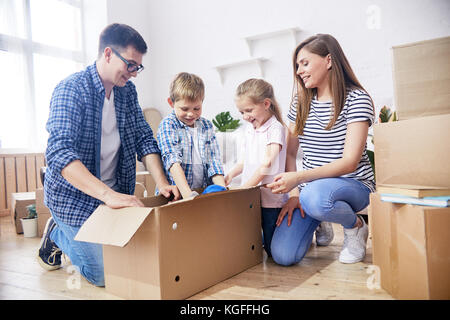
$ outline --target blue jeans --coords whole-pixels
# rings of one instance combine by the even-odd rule
[[[299,209],[296,209],[293,214],[290,227],[287,226],[287,214],[284,218],[281,225],[275,229],[272,240],[271,247],[272,256],[275,262],[279,264],[288,266],[299,262],[303,259],[311,244],[314,232],[321,221],[331,222],[341,224],[345,228],[352,228],[355,224],[357,220],[357,216],[354,212],[359,212],[369,205],[369,199],[370,189],[360,182],[354,179],[338,177],[340,178],[328,178],[315,180],[307,184],[302,190],[300,196],[300,204],[305,214],[305,218],[301,217]]]
[[[282,208],[261,208],[262,215],[261,218],[262,222],[263,238],[263,242],[264,248],[266,252],[269,257],[271,256],[271,250],[270,250],[272,238],[276,227],[276,222],[279,214]]]
[[[55,242],[57,246],[61,249],[63,253],[67,255],[71,261],[73,265],[77,266],[82,276],[91,283],[97,286],[105,286],[102,246],[103,245],[73,240],[81,227],[74,227],[63,223],[53,215],[52,216],[57,226],[52,231],[50,235],[50,239]]]

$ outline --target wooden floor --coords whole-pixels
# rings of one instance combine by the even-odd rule
[[[366,259],[362,262],[348,265],[342,264],[337,260],[341,248],[343,237],[343,231],[340,225],[333,224],[335,235],[333,242],[328,247],[317,247],[314,243],[302,262],[294,266],[284,267],[277,265],[265,255],[262,263],[199,293],[189,298],[193,300],[206,299],[240,300],[255,299],[281,299],[285,300],[300,299],[363,299],[385,299],[392,300],[391,296],[381,289],[369,289],[366,283],[371,274],[367,273],[372,262],[371,243],[369,238]],[[70,262],[66,262],[63,268],[55,271],[44,271],[36,261],[36,255],[40,240],[39,238],[25,238],[21,235],[16,235],[9,217],[0,217],[0,299],[121,299],[106,292],[104,288],[95,287],[82,278],[80,288],[73,289],[71,283]]]

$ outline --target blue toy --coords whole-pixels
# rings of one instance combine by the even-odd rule
[[[213,193],[216,192],[225,191],[228,189],[224,187],[219,185],[212,184],[212,185],[207,186],[202,193],[203,194]]]

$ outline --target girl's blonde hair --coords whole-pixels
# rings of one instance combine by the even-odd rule
[[[335,123],[344,106],[347,93],[347,90],[360,89],[366,92],[356,77],[341,47],[336,39],[328,34],[318,34],[308,38],[298,45],[294,52],[293,57],[294,87],[292,98],[292,103],[297,97],[297,114],[295,131],[297,135],[302,135],[306,120],[309,114],[312,99],[317,93],[317,88],[306,88],[301,78],[297,73],[298,67],[297,60],[298,52],[303,48],[312,53],[325,57],[330,54],[332,64],[329,75],[329,84],[331,89],[333,110],[329,123],[325,129],[330,130]]]
[[[174,102],[184,99],[191,101],[204,100],[205,93],[205,89],[204,84],[202,80],[199,76],[185,72],[182,72],[177,74],[173,80],[170,85],[170,99]]]
[[[274,91],[272,85],[264,80],[260,79],[256,79],[252,78],[243,82],[237,87],[236,92],[236,98],[246,97],[256,104],[264,101],[264,99],[270,99],[271,103],[269,110],[284,127],[284,123],[279,105],[275,98]]]

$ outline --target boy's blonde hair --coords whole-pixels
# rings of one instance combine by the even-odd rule
[[[185,99],[191,102],[200,100],[203,101],[204,99],[205,91],[204,84],[201,78],[194,74],[183,72],[176,75],[170,86],[170,99],[174,102]]]
[[[271,84],[262,79],[257,79],[253,78],[245,81],[238,86],[236,90],[236,98],[246,97],[254,103],[261,103],[266,98],[270,100],[271,104],[269,110],[284,127],[284,123],[279,105],[275,98],[274,90]]]

